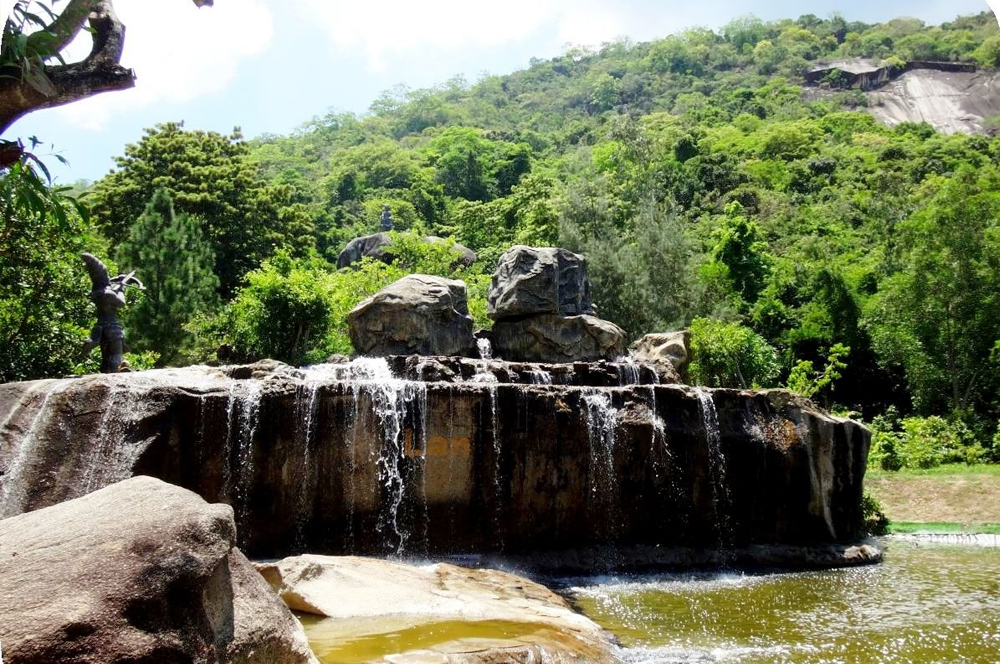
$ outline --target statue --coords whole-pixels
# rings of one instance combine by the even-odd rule
[[[97,307],[98,320],[83,347],[84,358],[88,356],[96,346],[100,346],[102,355],[101,373],[116,373],[120,370],[124,354],[128,349],[125,343],[124,330],[116,315],[118,309],[126,305],[125,291],[129,285],[136,285],[141,290],[145,290],[141,281],[134,276],[135,272],[110,278],[107,268],[99,259],[87,252],[80,255],[86,265],[93,286],[90,297]]]
[[[380,230],[384,232],[393,231],[393,221],[391,212],[388,204],[385,204],[380,218],[381,222]]]

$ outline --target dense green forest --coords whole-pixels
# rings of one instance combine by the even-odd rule
[[[687,326],[693,331],[693,380],[714,387],[788,387],[840,412],[853,412],[874,425],[874,461],[887,468],[1000,458],[1000,137],[940,134],[927,124],[880,125],[865,111],[866,97],[833,74],[818,87],[804,87],[804,74],[817,60],[860,56],[899,66],[910,60],[964,61],[989,69],[1000,63],[1000,34],[993,16],[985,13],[933,27],[905,17],[877,26],[809,15],[773,23],[743,16],[718,31],[694,29],[650,43],[614,42],[593,50],[577,48],[509,75],[485,77],[473,85],[458,77],[430,90],[388,90],[362,116],[335,112],[309,121],[292,135],[247,139],[161,123],[123,150],[116,169],[76,199],[44,185],[27,160],[0,175],[0,380],[10,381],[94,370],[77,355],[91,315],[80,251],[86,249],[129,269],[141,268],[150,289],[127,310],[133,367],[212,360],[221,346],[232,359],[271,357],[294,363],[319,362],[332,353],[350,353],[345,318],[356,302],[411,271],[448,275],[467,281],[476,323],[487,328],[485,296],[496,258],[513,243],[566,247],[586,254],[598,310],[634,337]],[[367,261],[357,270],[336,271],[337,255],[349,239],[377,231],[379,210],[387,202],[397,222],[393,265]],[[476,266],[456,270],[453,249],[416,240],[427,233],[453,238],[480,254]]]

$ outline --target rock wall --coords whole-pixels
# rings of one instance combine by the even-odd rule
[[[240,543],[251,557],[276,557],[305,551],[361,554],[562,551],[589,547],[666,546],[726,549],[764,544],[821,545],[854,539],[861,523],[860,500],[870,434],[860,424],[827,415],[784,392],[707,391],[678,385],[635,384],[619,386],[497,384],[495,372],[484,382],[430,383],[392,379],[385,361],[363,360],[347,365],[326,365],[311,371],[195,368],[0,385],[0,515],[7,516],[59,503],[136,474],[150,475],[195,491],[210,502],[226,502],[234,507]],[[637,370],[624,383],[657,378],[652,372]]]

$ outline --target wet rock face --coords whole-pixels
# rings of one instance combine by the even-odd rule
[[[431,631],[436,623],[482,624],[485,620],[523,627],[501,636],[489,636],[463,641],[459,639],[436,641],[432,639],[418,650],[395,654],[392,661],[400,664],[438,662],[454,664],[489,662],[533,662],[540,664],[566,662],[613,663],[611,640],[595,622],[573,611],[564,598],[527,579],[491,569],[468,569],[445,564],[415,566],[397,562],[367,558],[306,555],[258,565],[259,570],[291,609],[337,620],[345,640],[354,636],[346,632],[351,624],[360,625],[365,635],[385,620],[387,630],[398,633],[415,629]]]
[[[133,663],[138,662],[220,662],[248,664],[316,664],[299,625],[244,556],[233,547],[235,528],[230,506],[208,504],[193,493],[147,477],[138,477],[59,505],[0,521],[0,635],[5,661],[20,664],[71,662]]]
[[[854,422],[829,416],[788,393],[700,390],[678,385],[655,385],[649,368],[637,368],[639,378],[619,387],[602,387],[617,373],[618,364],[572,365],[573,385],[496,383],[497,376],[529,377],[539,366],[480,362],[494,380],[432,383],[400,379],[410,370],[404,357],[395,375],[386,361],[364,360],[301,371],[278,368],[261,378],[241,378],[247,370],[195,368],[0,385],[0,514],[11,515],[71,499],[135,474],[152,475],[233,507],[242,547],[254,558],[278,557],[304,551],[365,554],[406,553],[579,551],[602,547],[725,549],[765,545],[823,546],[854,539],[861,525],[861,493],[869,442],[869,431]],[[441,375],[465,373],[466,364],[441,362]],[[552,371],[548,382],[570,380]]]
[[[612,323],[589,315],[563,316],[545,314],[514,320],[497,321],[490,333],[498,356],[529,362],[561,363],[612,360],[625,354],[625,334],[620,328]]]
[[[586,271],[584,257],[566,250],[558,248],[534,248],[517,244],[501,256],[493,277],[488,301],[490,317],[495,320],[506,320],[541,314],[572,316],[594,313]]]
[[[359,354],[369,356],[404,355],[414,353],[426,355],[466,355],[472,353],[475,343],[473,337],[473,320],[468,311],[466,285],[460,281],[425,275],[409,275],[382,290],[359,304],[348,316],[349,332],[352,343]]]

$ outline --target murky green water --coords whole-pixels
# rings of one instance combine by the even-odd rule
[[[299,614],[312,650],[323,664],[358,664],[381,661],[387,655],[427,649],[443,652],[468,652],[490,647],[537,643],[555,645],[568,640],[566,636],[538,624],[507,621],[434,621],[416,623],[412,616],[393,617],[389,616],[346,621]]]
[[[584,612],[619,638],[627,661],[649,664],[716,662],[747,664],[861,664],[1000,663],[1000,549],[926,545],[898,542],[886,544],[885,564],[864,568],[832,571],[750,576],[737,573],[665,575],[632,579],[591,579],[574,581],[571,593]]]

